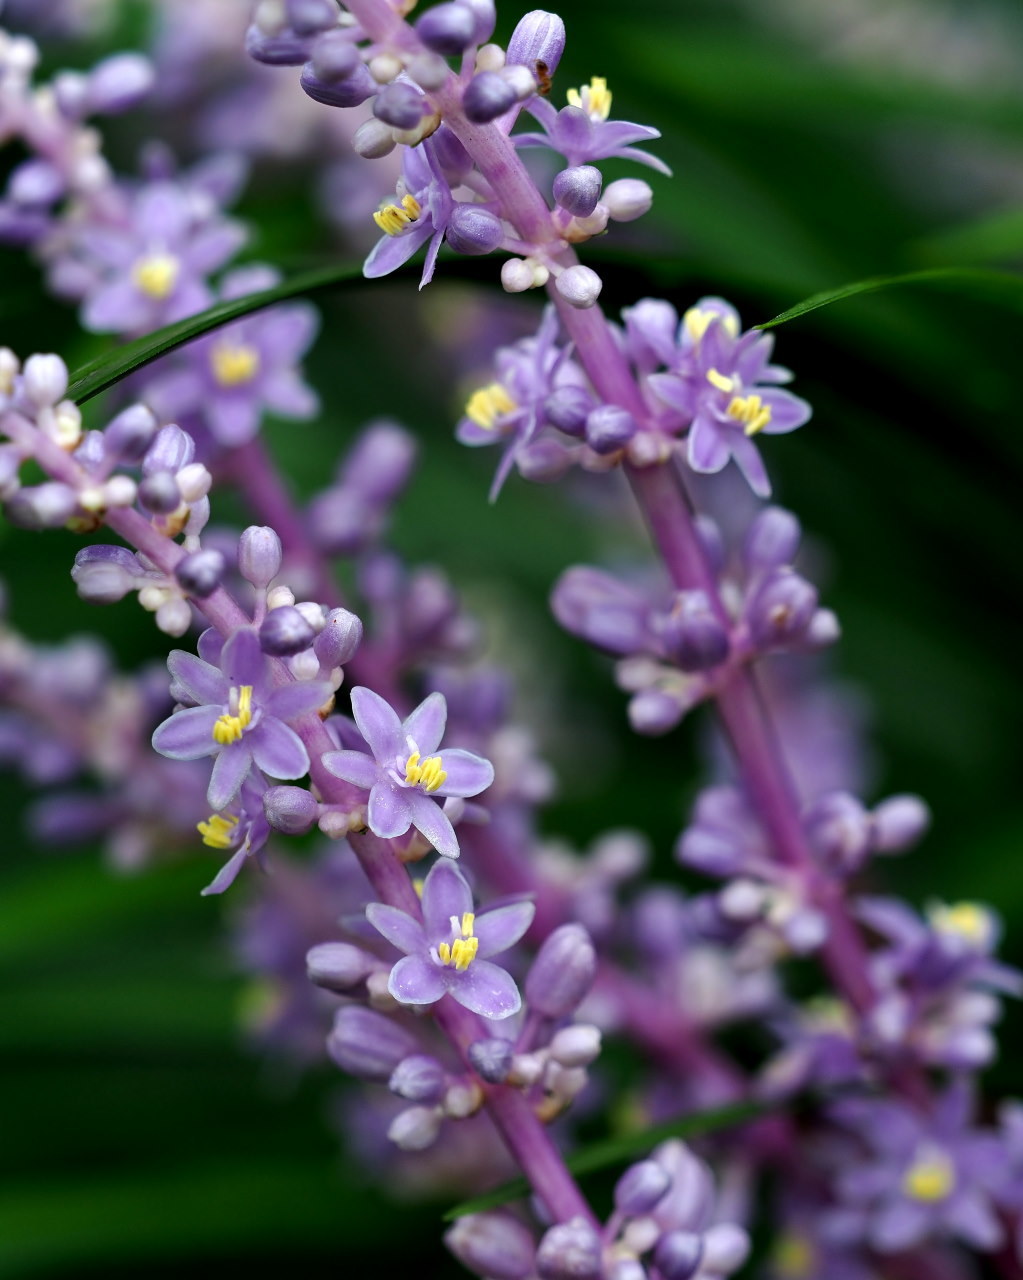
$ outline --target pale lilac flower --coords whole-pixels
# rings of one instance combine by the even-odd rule
[[[433,141],[428,139],[416,147],[405,147],[403,155],[403,175],[398,185],[399,203],[391,203],[374,215],[377,225],[385,232],[364,262],[363,273],[366,278],[374,279],[388,274],[399,268],[429,241],[420,284],[420,289],[432,280],[439,251],[447,226],[455,207],[449,183],[437,159]]]
[[[433,797],[472,797],[483,791],[493,783],[494,771],[488,760],[461,749],[447,749],[436,755],[444,732],[447,712],[445,697],[434,692],[402,722],[387,702],[371,690],[360,686],[351,691],[354,721],[373,754],[349,750],[325,754],[322,762],[332,774],[369,792],[368,827],[381,838],[398,838],[414,826],[438,852],[448,857],[458,857],[458,841],[448,816]]]
[[[218,667],[186,651],[173,650],[168,659],[176,696],[197,704],[176,712],[157,728],[153,736],[153,748],[172,759],[188,760],[216,756],[207,796],[213,810],[225,810],[235,799],[254,766],[274,778],[290,780],[303,777],[309,770],[308,753],[298,734],[284,722],[321,707],[334,690],[323,681],[302,682],[272,687],[269,661],[262,653],[255,631],[238,631],[224,644]]]
[[[535,910],[532,902],[516,902],[475,915],[470,887],[453,863],[440,860],[425,878],[422,895],[422,923],[396,908],[373,902],[366,909],[367,920],[390,942],[404,954],[391,971],[387,990],[400,1003],[429,1006],[448,994],[471,1011],[494,1020],[516,1014],[522,1002],[517,988],[509,973],[487,959],[516,944],[530,926]]]
[[[636,148],[631,144],[653,140],[661,136],[659,130],[633,123],[608,119],[611,101],[605,81],[595,77],[589,86],[569,93],[569,105],[559,111],[545,98],[536,95],[525,104],[525,108],[537,121],[545,132],[517,134],[511,139],[517,147],[549,147],[565,157],[569,166],[578,166],[612,158],[632,159],[670,176],[671,170],[657,157]]]

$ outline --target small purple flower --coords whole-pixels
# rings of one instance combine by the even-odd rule
[[[531,924],[535,909],[532,902],[517,902],[474,915],[471,889],[463,876],[451,862],[438,861],[424,880],[422,895],[423,924],[394,907],[372,902],[366,909],[367,920],[404,955],[391,970],[388,992],[402,1004],[431,1005],[447,994],[472,1011],[490,1019],[504,1019],[520,1010],[521,997],[514,981],[506,971],[487,959],[517,943]]]
[[[371,690],[361,686],[353,689],[351,696],[354,719],[372,754],[349,750],[323,755],[324,766],[334,775],[368,791],[368,827],[381,838],[399,838],[413,826],[445,857],[458,857],[459,849],[455,829],[434,797],[467,797],[478,795],[493,783],[494,773],[490,762],[465,750],[449,749],[436,756],[446,726],[447,704],[442,693],[431,694],[402,722],[387,702]]]
[[[403,157],[403,175],[398,185],[399,204],[391,203],[373,215],[377,226],[386,233],[370,253],[362,267],[365,278],[374,279],[391,273],[410,259],[423,244],[429,243],[420,284],[421,289],[432,280],[439,251],[447,226],[455,207],[449,184],[436,157],[433,140],[428,139],[416,147],[405,147]]]
[[[284,722],[317,709],[332,695],[331,685],[317,680],[272,687],[269,662],[262,652],[255,631],[246,630],[235,633],[223,646],[219,668],[186,651],[173,650],[168,659],[175,697],[196,704],[178,711],[162,723],[153,734],[153,748],[172,759],[189,760],[216,756],[207,796],[213,810],[224,810],[234,801],[254,765],[272,778],[291,780],[303,777],[309,770],[309,757],[300,737]]]
[[[263,795],[267,787],[262,778],[255,779],[250,775],[242,785],[239,795],[227,814],[212,814],[196,826],[204,844],[213,849],[230,852],[230,856],[211,883],[201,891],[202,896],[218,895],[231,886],[249,857],[256,857],[261,867],[265,870],[262,852],[270,833],[270,827],[264,812]]]

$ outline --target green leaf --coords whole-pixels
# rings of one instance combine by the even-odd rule
[[[984,301],[996,302],[1023,311],[1023,276],[997,271],[962,268],[936,268],[917,272],[869,278],[815,294],[756,327],[766,330],[800,317],[810,312],[857,295],[872,293],[895,287],[912,286],[932,286]]]
[[[216,304],[207,310],[128,343],[90,362],[74,374],[68,393],[70,398],[80,404],[108,389],[133,372],[177,348],[217,328],[277,303],[363,280],[361,266],[348,263],[301,273],[272,288]]]
[[[565,1163],[573,1174],[584,1174],[625,1162],[670,1138],[688,1139],[723,1130],[751,1121],[771,1110],[771,1105],[759,1102],[746,1102],[690,1114],[642,1131],[592,1144],[566,1157]],[[525,1179],[520,1178],[481,1196],[457,1205],[445,1213],[443,1221],[452,1221],[467,1215],[484,1211],[527,1196],[531,1190]]]

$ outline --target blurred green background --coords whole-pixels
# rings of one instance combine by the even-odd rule
[[[245,987],[226,946],[224,924],[245,886],[223,903],[197,896],[210,867],[198,859],[121,880],[93,852],[42,855],[19,838],[20,787],[3,777],[7,838],[0,885],[0,1275],[53,1277],[270,1274],[402,1269],[461,1275],[438,1247],[440,1204],[393,1204],[339,1148],[325,1121],[339,1078],[327,1070],[294,1080],[246,1052],[238,1018]],[[615,116],[658,126],[674,179],[656,177],[654,214],[615,239],[635,256],[606,268],[609,307],[664,290],[682,308],[703,293],[726,293],[750,323],[765,320],[810,293],[870,275],[944,265],[1023,265],[1023,12],[992,0],[663,0],[572,0],[561,7],[570,35],[554,96],[600,73],[615,93]],[[837,670],[868,695],[877,754],[875,794],[917,790],[934,806],[935,830],[908,861],[884,864],[887,882],[914,899],[978,897],[994,902],[1006,924],[1005,956],[1023,962],[1023,815],[1019,801],[1020,647],[1020,313],[944,292],[910,289],[837,304],[779,330],[779,355],[816,411],[808,428],[764,446],[779,496],[826,552],[826,598],[845,626]],[[316,489],[360,421],[385,412],[404,420],[423,440],[423,468],[400,513],[395,542],[412,561],[443,564],[488,625],[496,654],[517,669],[523,718],[534,720],[563,785],[544,827],[582,846],[605,826],[637,823],[651,831],[662,867],[700,777],[695,722],[659,742],[632,741],[606,664],[557,633],[545,610],[546,591],[562,567],[642,540],[547,491],[511,481],[495,508],[485,503],[493,455],[460,449],[450,435],[459,404],[450,356],[433,344],[474,286],[442,279],[421,297],[407,278],[321,299],[326,326],[307,368],[326,406],[312,426],[270,425],[267,439],[300,493]],[[35,537],[0,529],[0,546],[14,624],[42,641],[97,627],[128,667],[163,650],[149,618],[129,602],[101,612],[80,604],[66,575],[76,544],[70,536]],[[252,255],[291,266],[327,261],[337,250],[299,170],[261,165],[239,211],[259,230]],[[72,313],[40,293],[38,269],[3,249],[0,339],[22,351],[59,349],[74,367],[102,345],[76,332]],[[1018,1012],[1005,1024],[1005,1056],[987,1077],[994,1098],[1018,1089]],[[139,36],[152,16],[147,5],[115,5],[115,23]],[[47,67],[89,64],[95,45],[48,52]],[[131,167],[133,125],[118,123],[112,149]],[[502,4],[501,39],[519,14]]]

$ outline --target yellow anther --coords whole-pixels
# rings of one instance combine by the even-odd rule
[[[424,885],[425,881],[423,877],[415,877],[412,881],[413,888],[418,898],[422,899]]]
[[[795,1232],[791,1232],[784,1235],[778,1240],[772,1252],[775,1272],[786,1280],[805,1280],[813,1274],[815,1263],[815,1252],[811,1242],[804,1236]]]
[[[922,1147],[902,1180],[902,1190],[911,1198],[923,1203],[935,1203],[946,1199],[955,1187],[955,1173],[953,1165],[946,1155],[936,1148]]]
[[[727,409],[728,414],[744,424],[746,436],[752,436],[764,428],[771,422],[772,412],[769,406],[763,404],[762,398],[758,395],[752,394],[745,397],[734,396]]]
[[[414,751],[407,759],[405,769],[405,784],[412,786],[421,785],[425,791],[430,792],[436,791],[448,777],[442,766],[441,756],[429,757],[420,763],[420,755],[419,751]]]
[[[500,383],[495,382],[474,392],[466,404],[465,415],[485,430],[493,430],[499,417],[515,412],[518,406]]]
[[[931,925],[940,934],[964,941],[976,947],[984,947],[990,943],[995,928],[991,912],[980,904],[965,901],[952,905],[936,905],[930,908],[928,914]]]
[[[475,916],[474,912],[464,912],[461,918],[451,915],[450,922],[453,941],[438,943],[438,956],[444,965],[453,965],[458,971],[464,971],[476,956],[480,942],[473,934]]]
[[[224,387],[233,387],[242,385],[251,381],[259,371],[261,361],[259,351],[250,345],[223,342],[215,345],[211,351],[210,360],[212,371],[217,382]]]
[[[738,326],[734,316],[730,314],[719,312],[710,308],[693,307],[685,312],[683,319],[685,330],[694,343],[699,342],[702,338],[711,324],[716,320],[720,322],[728,335],[733,338],[737,336]]]
[[[606,121],[610,115],[613,94],[607,89],[606,77],[591,77],[590,84],[579,89],[569,89],[567,95],[569,105],[583,109],[591,119],[597,121]]]
[[[161,252],[156,252],[139,259],[134,265],[131,273],[133,281],[140,290],[154,299],[163,300],[171,294],[176,284],[180,271],[180,261],[172,255]]]
[[[462,937],[467,939],[472,936],[474,927],[475,914],[471,912],[464,912],[461,921],[461,931]]]
[[[229,711],[221,715],[213,725],[212,735],[215,742],[224,747],[240,739],[252,719],[251,701],[252,697],[252,686],[242,686],[230,689],[229,702]]]
[[[202,837],[204,844],[215,849],[225,850],[231,846],[235,828],[239,820],[236,816],[230,815],[212,814],[209,819],[197,824],[197,829]]]
[[[720,391],[729,392],[734,390],[736,383],[734,378],[723,375],[716,368],[711,368],[706,375],[707,381]]]
[[[418,219],[421,213],[421,206],[414,196],[407,193],[402,199],[400,207],[393,203],[386,206],[373,214],[374,221],[379,228],[387,234],[393,236],[397,235],[408,225]]]

